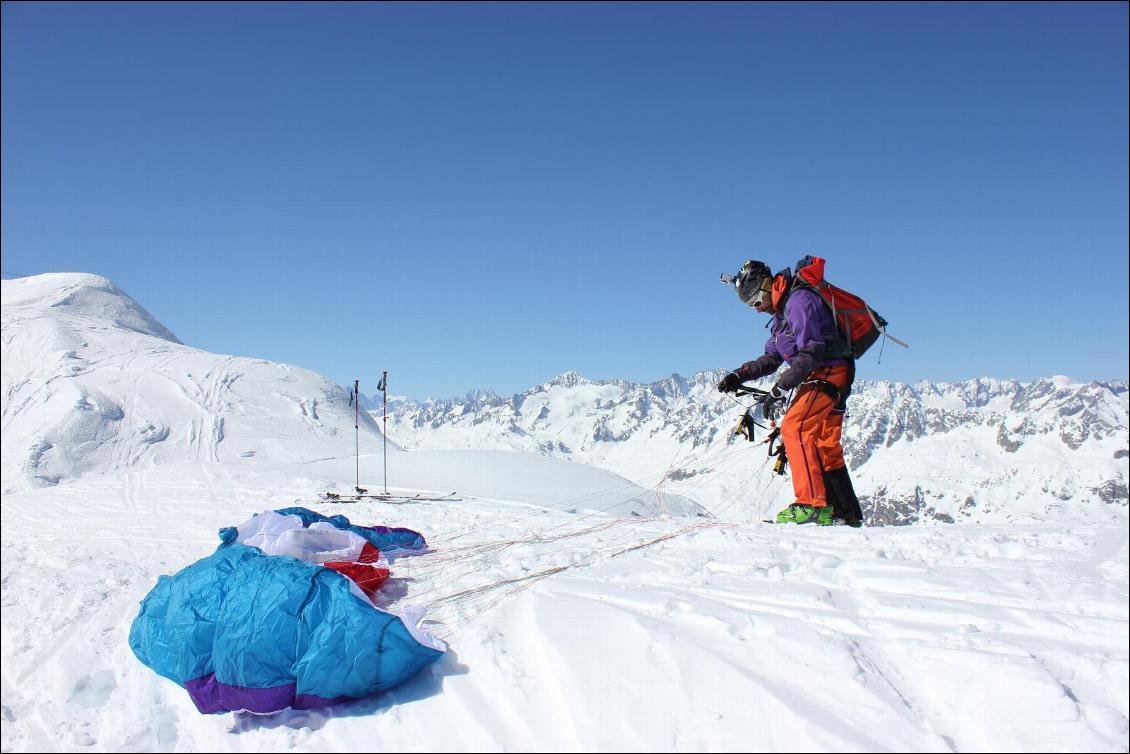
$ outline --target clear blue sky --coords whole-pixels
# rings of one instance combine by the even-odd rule
[[[951,381],[987,375],[1025,380],[1058,373],[1085,380],[1128,376],[1127,3],[885,4],[652,4],[14,3],[2,5],[2,243],[5,274],[85,270],[110,277],[188,344],[212,351],[292,362],[371,391],[382,368],[392,371],[394,391],[420,397],[484,388],[513,393],[570,369],[592,378],[645,380],[738,364],[761,353],[764,323],[717,280],[751,257],[784,267],[810,251],[827,258],[830,279],[865,296],[913,347],[863,359],[861,378]]]

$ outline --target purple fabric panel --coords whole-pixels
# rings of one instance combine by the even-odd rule
[[[359,527],[374,531],[380,534],[395,533],[403,533],[415,535],[423,538],[423,536],[420,532],[408,528],[398,527],[389,527],[381,525],[375,525],[371,526]]]
[[[296,709],[316,709],[355,700],[353,697],[341,696],[331,699],[324,698],[313,694],[298,694],[295,698],[293,706]]]
[[[377,547],[383,551],[386,549],[398,549],[410,551],[416,550],[421,551],[427,549],[427,542],[423,534],[418,531],[412,529],[401,527],[389,527],[381,525],[372,525],[374,526],[358,527],[372,531],[379,535],[386,536],[390,534],[397,535],[406,535],[411,537],[415,541],[411,543],[400,541],[395,543],[395,547],[390,547],[386,544],[385,548]]]
[[[251,688],[231,685],[217,681],[213,673],[202,677],[188,681],[185,687],[200,713],[211,714],[242,710],[263,714],[282,710],[294,705],[296,687],[293,683],[271,688]]]

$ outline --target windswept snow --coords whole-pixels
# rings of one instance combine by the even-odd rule
[[[217,529],[293,501],[301,481],[277,474],[210,473],[173,468],[133,471],[5,496],[3,538],[3,746],[6,751],[75,750],[364,750],[380,740],[407,751],[479,750],[1120,751],[1127,744],[1127,536],[1122,526],[966,526],[820,530],[708,519],[594,516],[463,495],[450,502],[402,505],[372,502],[311,507],[363,523],[411,526],[430,536],[436,555],[396,561],[385,592],[396,605],[423,604],[451,651],[440,663],[400,689],[327,711],[275,716],[200,716],[183,690],[139,664],[125,641],[138,603],[159,575],[176,571],[214,549]],[[477,459],[434,452],[428,462],[452,475],[458,466],[472,483]],[[444,602],[461,591],[527,577],[535,578]],[[544,498],[567,494],[557,483],[539,491]],[[341,459],[335,473],[349,474],[352,459]],[[455,560],[444,553],[481,544]],[[330,479],[336,470],[326,461],[319,472]]]
[[[457,494],[441,502],[328,504],[316,502],[320,490],[351,488],[354,474],[352,419],[345,392],[312,373],[279,364],[209,354],[178,343],[131,302],[51,306],[72,286],[117,290],[98,277],[3,281],[2,750],[173,751],[453,750],[1127,751],[1128,733],[1128,539],[1126,509],[1023,525],[966,524],[855,529],[764,526],[750,510],[769,511],[775,489],[734,484],[714,517],[697,515],[694,503],[584,464],[500,450],[434,450],[390,453],[389,486]],[[139,664],[126,643],[131,620],[154,581],[212,552],[220,528],[295,502],[363,524],[407,526],[424,532],[435,552],[395,561],[381,597],[392,607],[426,607],[426,625],[450,644],[444,659],[397,690],[320,712],[202,717],[183,690]],[[361,484],[380,488],[379,434],[368,424],[362,435]],[[937,472],[960,484],[960,463],[938,455]],[[145,444],[140,430],[160,421],[167,436]],[[205,429],[221,418],[224,431],[210,444]],[[43,441],[60,450],[29,463]],[[740,447],[724,463],[748,463]],[[88,291],[70,301],[96,300]]]
[[[291,366],[257,359],[213,354],[183,345],[138,304],[103,277],[80,274],[54,274],[3,281],[2,367],[3,491],[50,485],[109,470],[189,461],[201,464],[256,464],[260,460],[300,462],[354,452],[354,419],[348,392],[317,374]],[[372,419],[362,411],[364,440],[371,443],[380,433]]]

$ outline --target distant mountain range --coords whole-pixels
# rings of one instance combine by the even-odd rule
[[[845,453],[868,519],[874,524],[964,521],[1038,521],[1064,516],[1103,517],[1128,506],[1128,392],[1126,380],[1078,383],[1062,376],[1024,384],[1015,380],[979,379],[958,383],[857,382],[851,398],[844,436]],[[390,399],[389,437],[405,448],[491,448],[562,457],[601,466],[647,486],[694,497],[720,515],[767,516],[791,500],[791,486],[771,472],[763,451],[732,432],[743,410],[734,399],[719,395],[714,388],[724,371],[710,371],[643,384],[623,381],[590,381],[572,371],[508,398],[484,391],[449,400]]]

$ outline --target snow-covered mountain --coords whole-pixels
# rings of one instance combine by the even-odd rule
[[[980,379],[957,384],[856,382],[843,435],[845,450],[866,514],[872,523],[1041,520],[1074,515],[1105,516],[1128,505],[1128,393],[1126,381],[1077,383],[1059,376],[1024,384],[1014,380]],[[451,400],[390,400],[389,436],[407,448],[502,448],[572,459],[601,466],[641,483],[692,496],[719,513],[753,515],[789,501],[789,485],[775,484],[762,444],[752,445],[732,432],[744,408],[714,390],[724,371],[711,371],[644,384],[621,381],[590,381],[572,371],[510,398],[479,392]]]
[[[211,353],[185,345],[142,306],[104,277],[89,274],[59,273],[3,281],[2,363],[3,492],[51,486],[81,478],[181,464],[227,475],[234,469],[275,469],[288,466],[313,474],[318,463],[349,459],[349,469],[333,482],[339,489],[351,487],[357,473],[365,485],[386,481],[373,473],[381,465],[353,460],[358,446],[349,391],[312,372],[282,363]],[[406,454],[393,442],[390,482],[408,487],[464,492],[493,498],[518,495],[522,500],[574,508],[579,497],[586,506],[637,514],[659,511],[692,516],[704,513],[696,503],[673,494],[656,495],[602,469],[583,468],[554,459],[536,458],[518,465],[505,453],[448,454],[439,462],[433,454]],[[361,410],[359,440],[361,455],[371,456],[384,447],[377,421]],[[296,488],[308,493],[328,485],[312,478]],[[562,491],[546,494],[547,481]]]
[[[3,487],[5,492],[27,486],[53,485],[89,472],[103,472],[123,467],[175,463],[255,463],[257,458],[305,460],[309,444],[318,444],[324,456],[351,454],[354,446],[354,419],[347,391],[313,372],[264,360],[214,354],[185,345],[135,301],[104,277],[87,274],[56,273],[2,281],[2,375]],[[364,438],[369,442],[380,429],[365,415]]]

